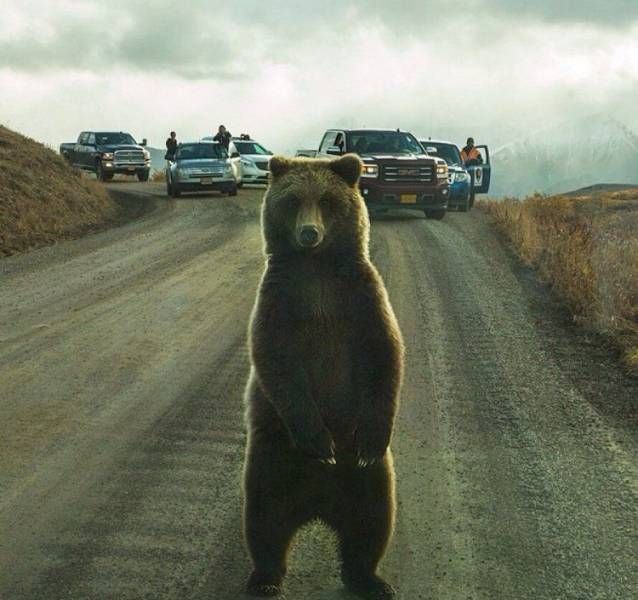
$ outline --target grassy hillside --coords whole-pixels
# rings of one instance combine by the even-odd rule
[[[620,347],[625,365],[638,374],[638,190],[623,191],[606,191],[550,197],[534,196],[521,201],[510,199],[500,202],[485,202],[481,205],[494,217],[498,225],[510,239],[521,258],[538,269],[540,274],[564,300],[577,321],[610,337]]]
[[[85,178],[79,172],[72,168],[56,153],[33,140],[0,126],[0,256],[7,255],[48,244],[64,238],[75,237],[89,230],[100,227],[118,217],[119,208],[103,187],[96,182]]]

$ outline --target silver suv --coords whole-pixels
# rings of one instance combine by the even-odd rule
[[[182,192],[198,192],[214,190],[233,196],[237,194],[237,181],[234,169],[226,149],[218,143],[206,141],[180,144],[173,159],[168,161],[166,167],[167,194],[174,197],[180,196]]]

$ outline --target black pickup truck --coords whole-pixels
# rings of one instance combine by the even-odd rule
[[[383,212],[390,209],[403,208],[422,210],[428,218],[442,219],[446,213],[449,191],[447,163],[442,159],[427,155],[418,141],[411,133],[398,130],[377,130],[365,129],[355,130],[329,129],[324,135],[316,155],[319,158],[333,157],[346,153],[354,153],[360,156],[364,164],[359,186],[363,197],[370,212]],[[307,152],[302,150],[298,154]]]
[[[130,134],[122,132],[107,132],[85,131],[78,136],[77,142],[60,144],[60,154],[72,165],[82,169],[95,172],[99,180],[106,181],[112,179],[114,174],[136,175],[140,181],[148,181],[151,163],[150,153],[143,147],[147,144],[145,139],[139,145]]]

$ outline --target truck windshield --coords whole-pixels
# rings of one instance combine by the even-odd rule
[[[129,133],[115,132],[103,132],[95,134],[96,138],[96,144],[99,145],[137,145],[135,140]]]
[[[220,159],[228,157],[228,153],[224,147],[217,143],[193,143],[191,144],[183,144],[179,146],[176,156],[177,160],[204,159]]]
[[[262,146],[256,142],[236,141],[234,143],[237,149],[240,154],[248,154],[271,155],[272,153],[267,150]]]
[[[423,147],[431,154],[433,154],[445,160],[448,165],[461,165],[461,160],[460,153],[457,147],[452,144],[447,144],[428,141],[423,141]],[[428,150],[433,147],[436,151]]]
[[[369,154],[380,153],[403,154],[412,153],[419,154],[423,154],[423,149],[413,135],[404,132],[384,131],[377,132],[371,131],[350,132],[350,137],[348,149],[358,154]]]

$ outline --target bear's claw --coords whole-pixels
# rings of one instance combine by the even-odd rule
[[[247,592],[251,595],[259,597],[271,597],[279,595],[282,592],[281,583],[277,580],[282,578],[269,576],[261,572],[254,571],[249,578],[247,585]]]
[[[390,432],[381,429],[370,427],[362,426],[357,429],[355,436],[355,445],[358,462],[358,466],[361,468],[371,465],[382,459],[386,452],[390,441]]]
[[[296,447],[303,453],[322,462],[329,464],[336,464],[334,455],[335,449],[334,442],[330,433],[325,427],[322,431],[312,436],[301,435],[297,434],[294,440]]]

